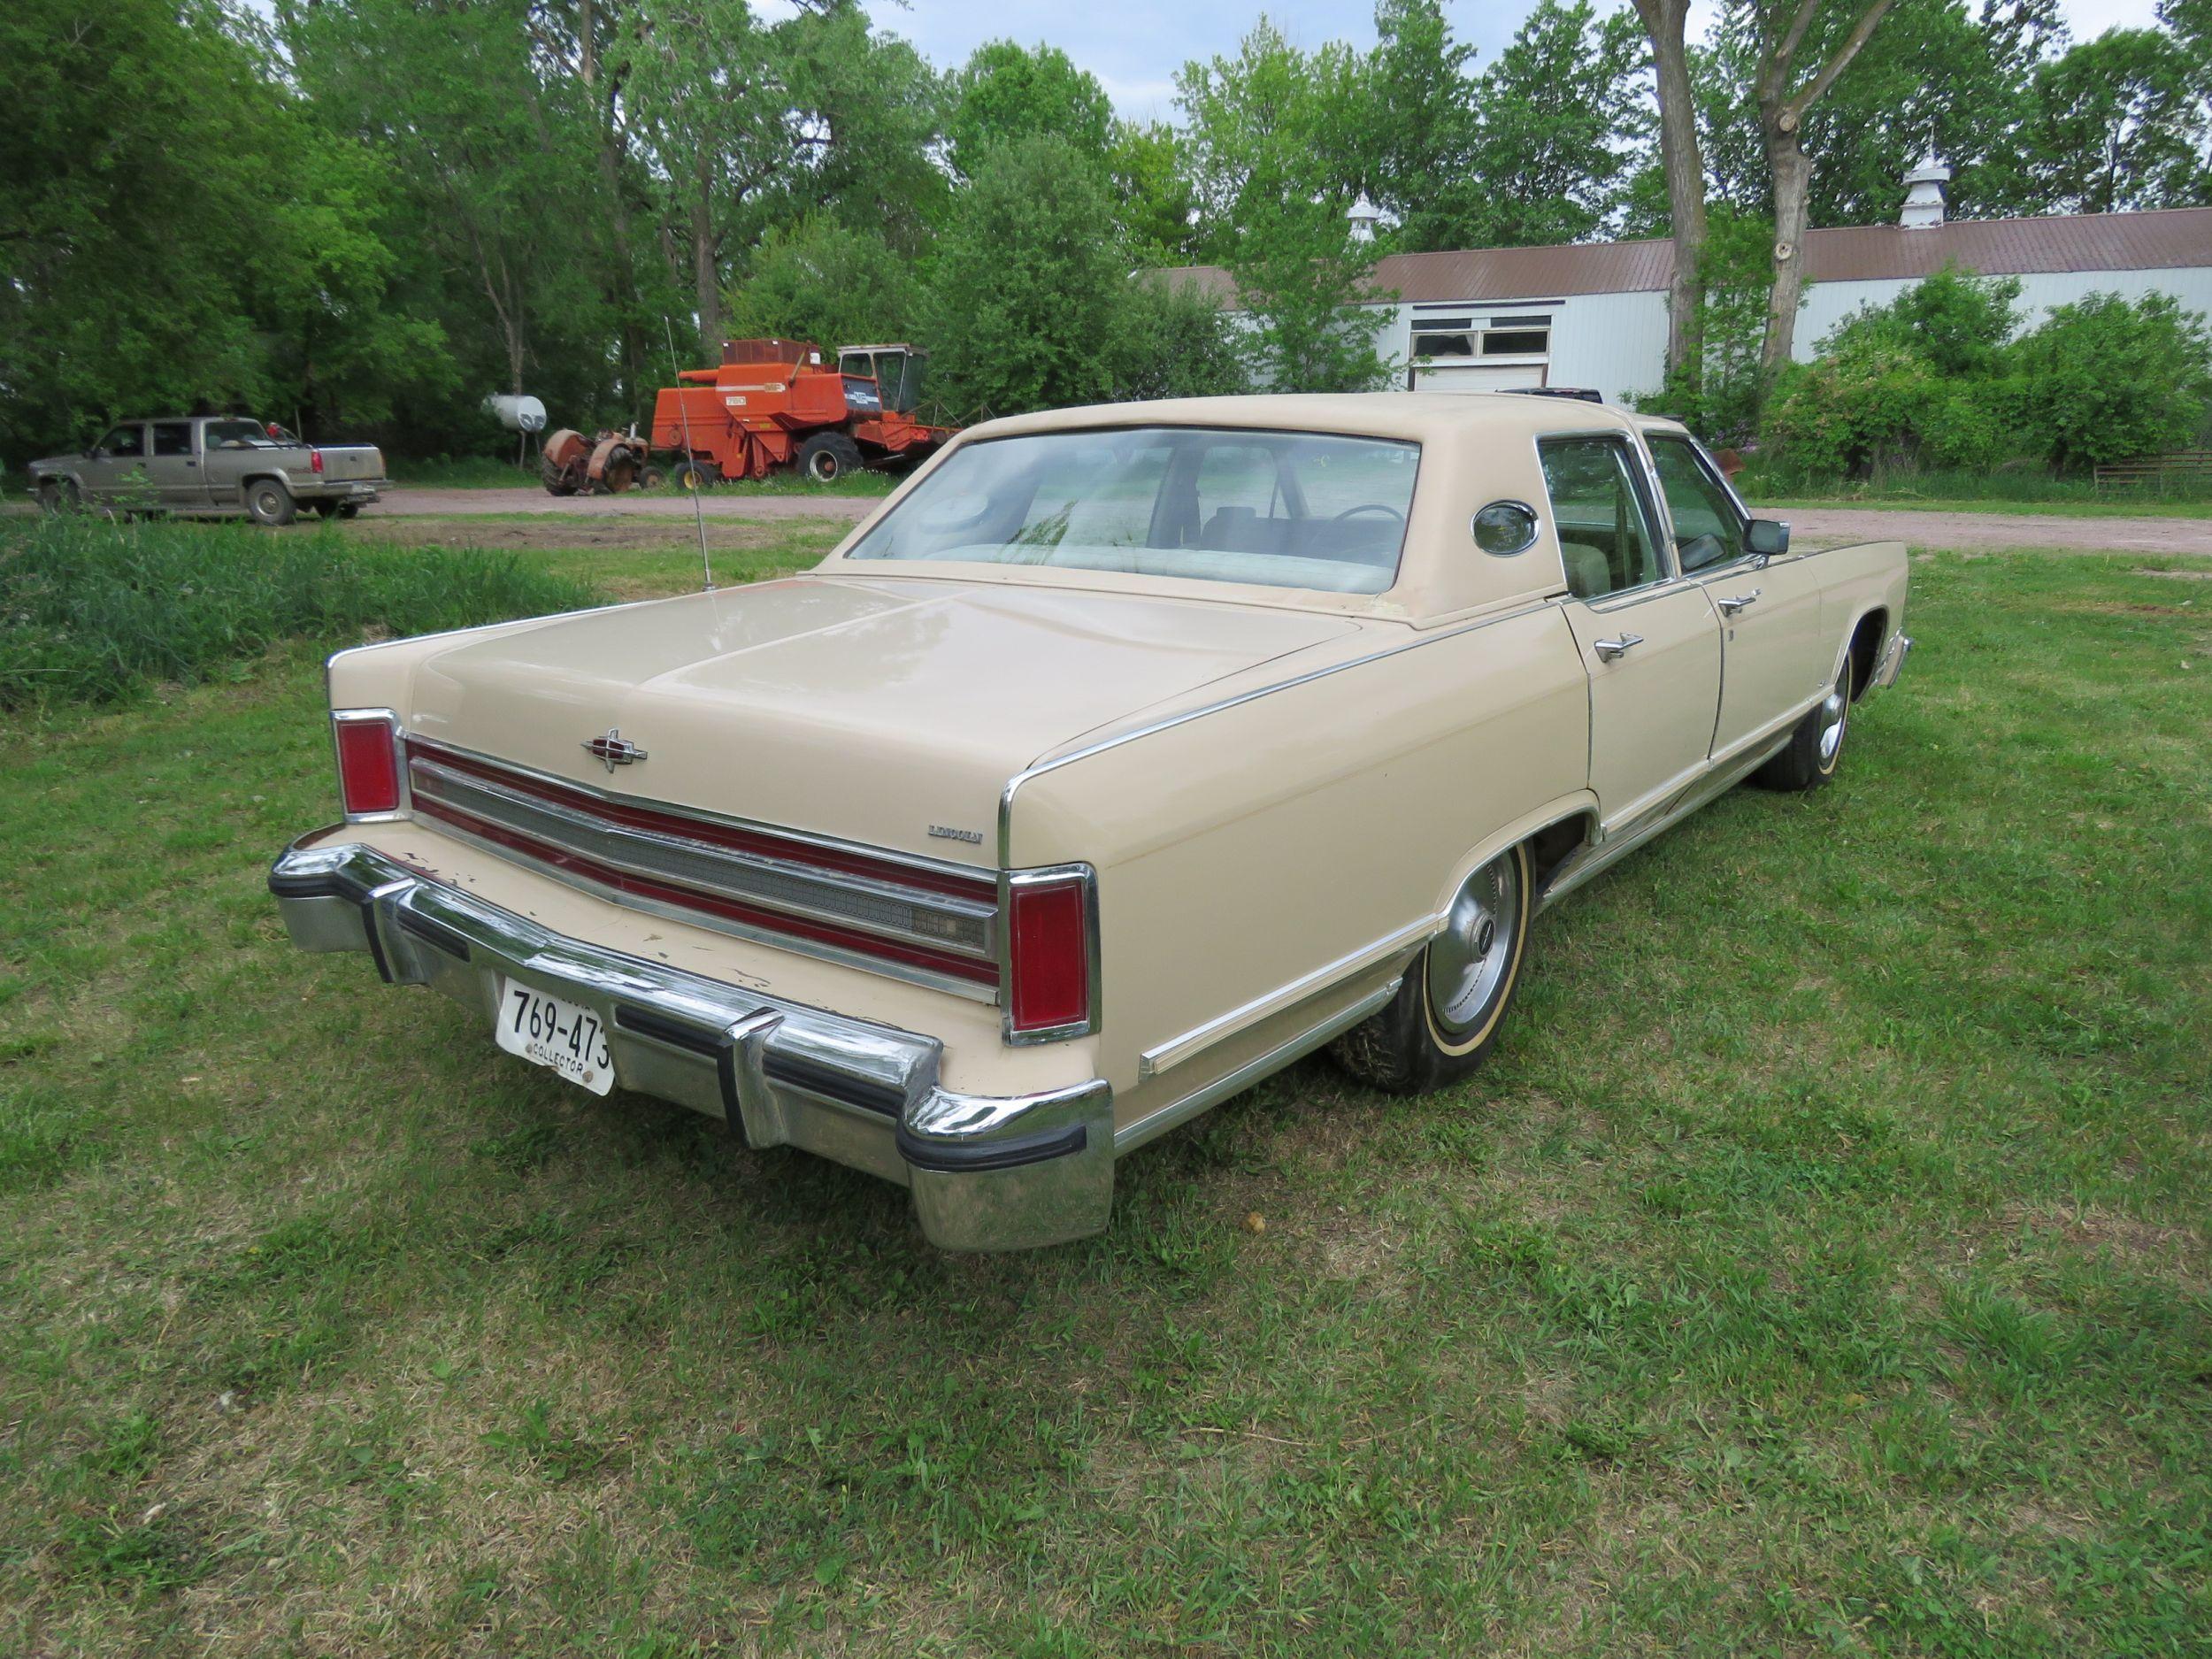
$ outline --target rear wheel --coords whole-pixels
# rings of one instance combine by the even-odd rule
[[[296,518],[296,503],[287,487],[274,479],[260,479],[250,481],[246,488],[246,504],[249,514],[256,523],[272,526],[288,525]]]
[[[804,475],[812,481],[828,483],[861,468],[864,460],[857,444],[849,435],[835,432],[823,432],[808,438],[798,452],[798,465]]]
[[[1799,723],[1785,747],[1754,774],[1753,781],[1762,787],[1785,792],[1809,792],[1829,783],[1838,770],[1847,731],[1854,688],[1855,660],[1847,651],[1834,682],[1823,698]]]
[[[1533,869],[1524,844],[1509,849],[1470,875],[1455,896],[1441,930],[1415,960],[1389,1005],[1337,1040],[1331,1051],[1353,1074],[1379,1089],[1407,1094],[1426,1092],[1460,1079],[1477,1069],[1493,1048],[1517,984],[1532,906]]]
[[[698,460],[678,461],[671,476],[677,488],[687,492],[710,488],[721,480],[718,468],[712,461]]]

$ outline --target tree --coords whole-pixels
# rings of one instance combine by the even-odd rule
[[[1758,65],[1753,85],[1769,170],[1774,222],[1772,280],[1763,357],[1763,375],[1769,385],[1792,356],[1797,313],[1803,301],[1804,235],[1809,226],[1811,160],[1803,145],[1803,118],[1844,73],[1874,33],[1894,0],[1743,0],[1754,18],[1758,43]]]
[[[911,262],[898,256],[879,234],[850,229],[819,213],[769,234],[754,252],[744,278],[728,296],[728,325],[734,336],[780,336],[811,342],[833,351],[841,345],[902,338],[913,329],[918,301]]]
[[[1179,97],[1190,118],[1190,151],[1202,225],[1248,310],[1257,380],[1279,390],[1356,390],[1378,386],[1390,373],[1373,344],[1386,318],[1374,303],[1387,298],[1370,288],[1378,247],[1349,240],[1346,213],[1353,201],[1369,101],[1364,59],[1339,45],[1303,54],[1263,19],[1245,37],[1235,58],[1187,64],[1178,78]]]
[[[2165,450],[2187,443],[2204,420],[2212,395],[2212,349],[2201,315],[2184,311],[2170,296],[2153,293],[2132,304],[2111,293],[2095,293],[2078,303],[2055,308],[2042,325],[2019,340],[2013,351],[2015,371],[2024,382],[2020,410],[2024,434],[2055,472],[2066,472]]]
[[[2115,29],[2039,65],[2034,74],[2033,173],[2055,211],[2094,213],[2193,204],[2212,199],[2203,152],[2212,125],[2207,111],[2205,60],[2178,34],[2161,29]]]
[[[1111,382],[1106,348],[1129,276],[1117,248],[1099,229],[1111,219],[1111,198],[1099,160],[1063,138],[1046,134],[1011,139],[987,150],[971,185],[956,202],[939,252],[929,309],[934,388],[960,414],[1005,413],[1097,400]]]
[[[1647,43],[1633,16],[1623,11],[1598,18],[1589,0],[1540,0],[1495,63],[1479,80],[1479,127],[1468,173],[1479,204],[1476,237],[1460,245],[1537,245],[1582,241],[1600,232],[1619,211],[1643,119]]]
[[[1096,77],[1079,68],[1060,49],[1044,44],[1027,50],[1007,39],[980,45],[951,81],[952,106],[947,127],[952,166],[964,177],[972,177],[987,152],[997,144],[1019,137],[1056,134],[1087,154],[1102,157],[1108,149],[1113,119],[1110,102]]]
[[[1659,150],[1674,257],[1669,292],[1670,330],[1666,361],[1670,380],[1694,385],[1700,374],[1701,357],[1702,288],[1701,265],[1706,234],[1705,173],[1698,140],[1697,107],[1685,32],[1689,0],[1633,0],[1651,47],[1659,120]]]
[[[1143,125],[1118,121],[1107,151],[1109,175],[1118,204],[1118,222],[1133,265],[1187,264],[1194,255],[1196,200],[1182,143],[1172,127],[1160,121]]]
[[[1379,42],[1366,66],[1364,131],[1368,135],[1355,180],[1396,223],[1395,246],[1409,252],[1479,245],[1475,225],[1488,195],[1474,161],[1478,128],[1475,83],[1469,72],[1474,49],[1455,40],[1438,0],[1379,0],[1374,16]]]

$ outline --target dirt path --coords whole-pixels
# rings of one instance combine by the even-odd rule
[[[601,496],[555,497],[538,488],[438,488],[396,486],[364,515],[364,522],[380,517],[453,517],[518,514],[574,518],[693,518],[691,497],[671,490]],[[709,491],[701,500],[707,517],[780,520],[808,518],[856,521],[880,503],[880,497],[805,494],[779,495]]]
[[[2212,520],[2174,518],[2079,518],[2049,515],[1840,508],[1773,509],[1774,515],[1791,523],[1793,535],[1823,545],[1878,540],[1902,540],[1922,548],[1970,549],[2020,547],[2090,552],[2115,551],[2212,557]]]

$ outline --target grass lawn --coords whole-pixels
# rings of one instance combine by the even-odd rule
[[[1128,1654],[2203,1654],[2212,1625],[2212,587],[2121,560],[2014,555],[1919,562],[1905,683],[1863,710],[1839,784],[1808,799],[1737,792],[1540,920],[1509,1038],[1470,1085],[1417,1102],[1379,1098],[1310,1061],[1130,1161],[1107,1236],[1025,1256],[949,1258],[922,1248],[898,1190],[793,1153],[739,1154],[715,1125],[638,1097],[597,1100],[500,1054],[457,1005],[378,986],[367,959],[295,954],[261,886],[273,851],[332,810],[317,654],[281,649],[238,682],[11,722],[0,776],[0,1653],[258,1655]],[[797,555],[755,548],[748,574]]]

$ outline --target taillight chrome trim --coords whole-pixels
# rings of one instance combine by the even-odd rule
[[[330,714],[333,764],[345,823],[373,824],[408,820],[412,816],[406,741],[398,712],[387,707],[333,710]],[[393,749],[393,762],[396,784],[396,804],[393,810],[361,814],[347,809],[343,780],[343,762],[339,748],[339,728],[345,724],[382,723],[389,728]]]
[[[1102,1017],[1098,884],[1095,868],[1086,862],[1002,871],[998,954],[1001,979],[1000,1007],[1002,1040],[1010,1047],[1032,1046],[1094,1034],[1100,1029]],[[1087,1008],[1084,1019],[1053,1026],[1017,1030],[1013,1023],[1012,965],[1014,895],[1023,887],[1058,885],[1071,881],[1080,883],[1084,903]]]
[[[1002,900],[997,871],[929,860],[603,789],[434,740],[417,738],[408,747],[413,816],[445,834],[626,908],[991,1003],[1002,991]],[[897,907],[960,927],[965,938],[941,938],[900,925],[892,912]]]

